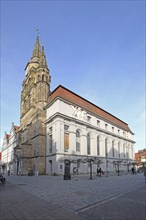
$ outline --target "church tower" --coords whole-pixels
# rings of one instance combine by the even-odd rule
[[[44,108],[46,106],[49,94],[50,94],[50,83],[51,79],[50,72],[48,67],[44,50],[44,46],[40,47],[39,37],[37,36],[32,55],[32,57],[27,64],[25,70],[25,77],[22,84],[22,88],[20,106],[20,135],[22,154],[22,172],[24,175],[31,171],[35,174],[35,173],[44,174],[45,172],[45,165],[46,143],[46,134],[44,121],[46,120],[46,116]]]
[[[40,109],[41,110],[43,109],[47,102],[48,97],[50,90],[50,72],[47,65],[46,58],[44,50],[44,46],[42,46],[42,50],[40,49],[39,36],[38,38],[37,36],[36,41],[32,55],[32,57],[28,63],[27,64],[25,70],[25,78],[22,84],[21,101],[21,107],[20,126],[24,126],[29,123],[28,122],[31,114],[35,112]]]

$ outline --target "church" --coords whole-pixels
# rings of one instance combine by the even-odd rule
[[[106,111],[65,87],[60,85],[52,91],[50,91],[51,78],[50,71],[47,64],[44,48],[44,46],[41,47],[38,36],[37,36],[31,58],[28,62],[25,69],[25,76],[22,85],[20,108],[20,126],[16,134],[17,143],[13,151],[13,155],[14,173],[17,175],[41,175],[45,174],[52,175],[64,175],[67,166],[71,175],[76,171],[80,174],[86,174],[90,172],[92,167],[92,172],[96,172],[97,168],[101,167],[108,176],[108,172],[115,172],[120,169],[120,171],[128,171],[134,159],[134,134],[129,127],[128,124]]]

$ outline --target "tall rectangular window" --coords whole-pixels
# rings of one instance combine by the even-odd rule
[[[107,137],[105,140],[105,156],[108,157],[108,144],[107,146],[108,142]]]
[[[120,141],[118,144],[118,149],[119,159],[120,157]]]
[[[77,129],[76,134],[76,151],[79,152],[80,152],[80,133]]]
[[[90,136],[91,135],[87,134],[87,154],[90,155]]]
[[[52,134],[50,134],[49,137],[49,153],[52,153]]]
[[[114,141],[112,141],[112,151],[113,157],[115,157],[115,153],[114,146]]]
[[[97,138],[97,154],[99,157],[100,153],[100,140],[98,136]]]
[[[69,148],[69,133],[64,133],[64,151],[67,152]]]
[[[69,146],[69,126],[68,125],[64,125],[64,151],[67,152],[68,152]]]
[[[123,145],[123,156],[125,159],[125,142]]]

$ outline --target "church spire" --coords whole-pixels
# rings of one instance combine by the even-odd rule
[[[40,54],[40,67],[47,68],[48,70],[48,67],[45,54],[44,50],[44,46],[42,46],[42,50]]]
[[[39,37],[37,36],[34,48],[32,55],[32,58],[37,57],[39,58],[40,56],[40,48]]]

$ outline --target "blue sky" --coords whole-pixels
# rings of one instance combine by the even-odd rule
[[[145,148],[145,116],[146,112],[145,107],[145,48],[145,40],[146,36],[145,23],[145,1],[87,1],[11,1],[1,1],[1,85],[1,139],[3,139],[5,131],[9,132],[12,122],[19,126],[20,110],[20,101],[21,85],[25,75],[24,69],[28,61],[31,57],[36,37],[35,28],[40,28],[40,41],[45,47],[46,56],[52,79],[51,86],[52,91],[60,84],[64,86],[100,107],[126,122],[135,134],[135,151]]]

